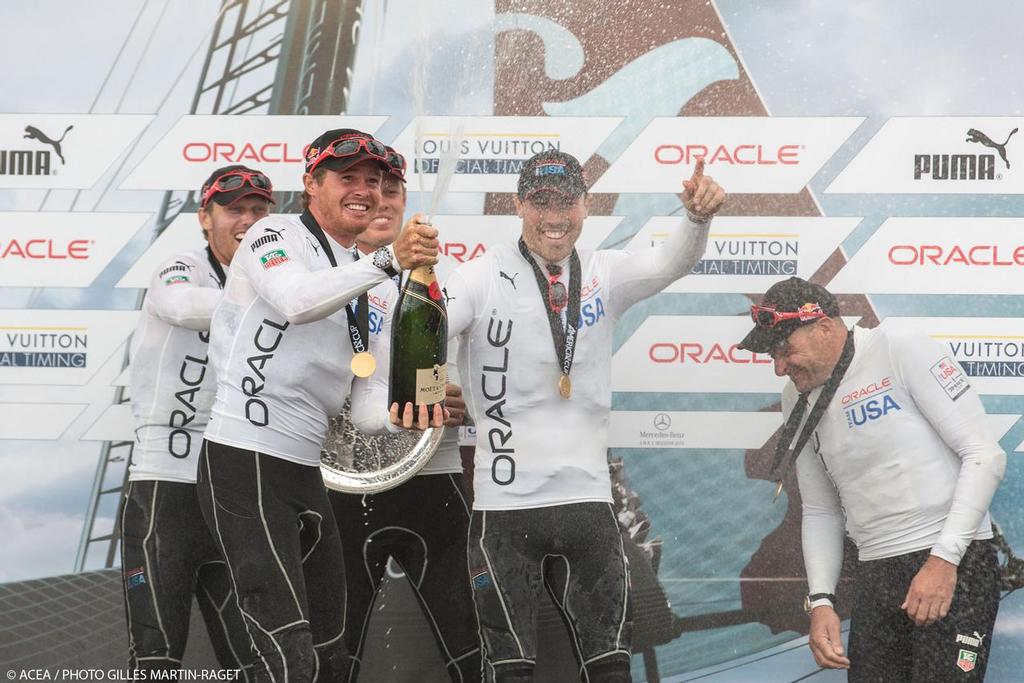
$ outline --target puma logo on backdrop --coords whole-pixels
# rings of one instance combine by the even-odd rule
[[[52,147],[57,155],[61,160],[62,164],[66,163],[62,153],[61,144],[64,138],[69,131],[73,129],[73,125],[69,125],[59,139],[53,140],[39,129],[30,125],[25,127],[25,134],[22,138],[37,140]]]
[[[1018,128],[1013,129],[1002,144],[996,143],[985,134],[977,129],[972,128],[967,131],[966,142],[978,143],[996,150],[1006,165],[1008,170],[1010,166],[1006,152],[1006,146],[1013,135],[1018,132]]]

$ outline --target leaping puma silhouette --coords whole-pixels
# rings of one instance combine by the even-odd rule
[[[68,131],[73,130],[73,125],[69,125],[59,139],[53,140],[36,127],[30,125],[25,127],[25,134],[22,138],[34,139],[53,147],[55,152],[61,160],[63,166],[67,163],[62,155],[61,144]]]
[[[500,277],[507,279],[512,285],[513,289],[517,289],[515,281],[515,278],[518,277],[518,272],[511,277],[503,271],[499,271]]]
[[[996,149],[1009,170],[1010,166],[1006,152],[1006,146],[1012,136],[1019,131],[1017,127],[1013,129],[1002,144],[997,143],[992,140],[986,135],[977,129],[972,128],[968,130],[966,142],[979,143],[985,146]]]

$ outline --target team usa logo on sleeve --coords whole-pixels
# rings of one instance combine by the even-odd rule
[[[955,401],[963,395],[970,387],[966,376],[960,369],[949,357],[945,356],[930,368],[931,374],[950,398]]]

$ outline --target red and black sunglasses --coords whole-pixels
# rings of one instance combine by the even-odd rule
[[[548,290],[547,292],[548,302],[553,312],[560,314],[566,306],[568,302],[568,292],[564,283],[559,280],[563,269],[557,265],[547,265],[548,273]]]
[[[268,177],[260,172],[254,172],[238,170],[228,172],[216,179],[204,190],[201,203],[201,209],[205,207],[215,193],[232,191],[242,187],[247,184],[255,189],[269,193],[273,191],[272,184]]]
[[[392,148],[387,147],[387,156],[386,163],[390,171],[400,179],[405,181],[405,174],[407,167],[407,163],[405,157]]]
[[[752,305],[750,309],[753,322],[759,327],[772,328],[781,323],[790,320],[798,320],[803,323],[818,319],[829,317],[817,303],[806,303],[795,311],[780,311],[773,307],[767,306]]]
[[[370,157],[381,161],[390,166],[388,152],[384,144],[373,138],[358,135],[354,136],[350,135],[333,142],[319,152],[307,168],[307,173],[312,173],[321,162],[330,157],[337,158],[344,158],[354,156],[363,151]],[[402,162],[404,171],[404,158]]]

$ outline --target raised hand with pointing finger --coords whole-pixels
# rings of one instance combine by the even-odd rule
[[[714,215],[723,205],[726,195],[722,187],[713,178],[704,175],[705,163],[703,157],[697,159],[694,171],[690,179],[682,182],[684,189],[682,200],[687,212],[696,218],[707,219]]]

